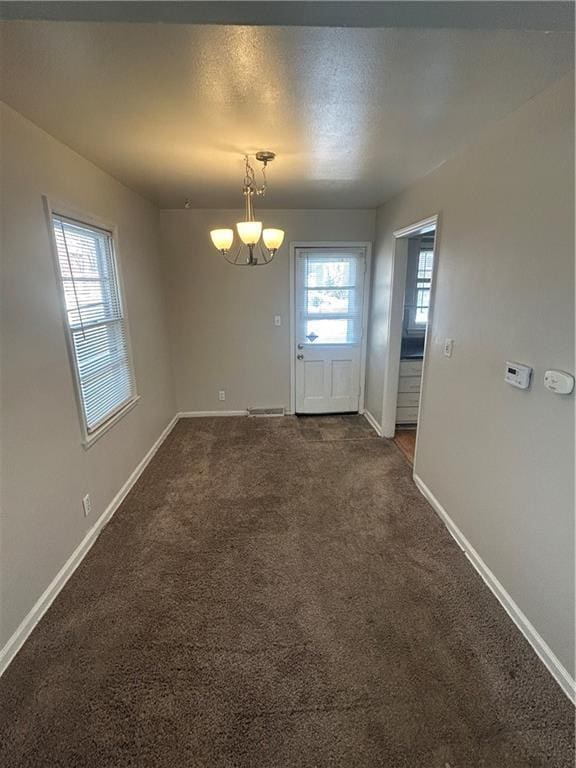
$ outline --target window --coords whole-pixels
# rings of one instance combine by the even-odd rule
[[[126,322],[123,311],[112,233],[108,231],[53,213],[52,220],[60,276],[65,303],[67,326],[86,435],[90,437],[130,403],[136,399],[135,384],[130,357]]]
[[[433,250],[420,249],[418,259],[416,279],[416,301],[414,322],[419,325],[425,325],[428,321],[430,298],[430,289],[432,276],[433,258]]]
[[[360,341],[362,326],[362,297],[364,274],[364,254],[359,252],[341,252],[331,249],[318,249],[299,251],[297,265],[300,272],[298,283],[302,288],[302,295],[298,297],[299,338],[308,340],[310,344],[356,344]]]
[[[409,240],[404,311],[403,335],[424,336],[429,319],[430,297],[434,255],[434,237],[429,235],[425,235]]]

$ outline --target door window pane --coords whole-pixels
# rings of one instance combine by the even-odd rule
[[[308,319],[306,323],[306,332],[305,336],[308,337],[313,334],[317,337],[313,339],[313,344],[339,344],[354,343],[355,339],[355,333],[354,329],[355,321],[351,319],[339,318],[341,319]]]
[[[362,318],[362,297],[364,278],[364,254],[358,249],[344,250],[319,248],[302,250],[298,255],[297,266],[297,277],[298,343],[319,345],[326,344],[358,344],[361,338]]]
[[[354,286],[356,282],[356,259],[337,257],[331,260],[327,259],[310,257],[308,260],[305,285],[309,288],[324,287],[341,287]]]
[[[353,290],[347,289],[330,289],[307,289],[307,310],[309,314],[346,314],[350,312],[352,308],[354,296]]]

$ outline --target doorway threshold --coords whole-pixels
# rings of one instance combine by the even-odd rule
[[[411,466],[413,466],[416,440],[416,428],[415,426],[411,428],[404,428],[396,429],[394,440],[395,443]]]

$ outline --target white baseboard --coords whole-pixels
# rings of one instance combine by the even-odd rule
[[[535,652],[566,695],[572,702],[576,704],[576,683],[558,658],[486,564],[423,481],[415,472],[413,476],[415,484],[443,521],[456,542],[464,552],[468,559],[529,643]]]
[[[368,411],[364,409],[363,415],[378,435],[382,438],[383,434],[382,429],[372,414]]]
[[[103,528],[117,510],[152,458],[171,431],[178,419],[176,415],[169,423],[100,517],[88,532],[16,630],[0,652],[0,677],[7,668],[33,630],[72,575],[92,546]]]
[[[220,411],[190,411],[180,412],[176,415],[179,418],[213,417],[248,416],[248,410],[241,410],[231,411],[222,410]]]

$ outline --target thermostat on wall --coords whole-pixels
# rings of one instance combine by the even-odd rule
[[[505,381],[513,386],[523,389],[527,389],[530,385],[530,380],[532,372],[532,368],[516,362],[506,362],[506,366]]]

